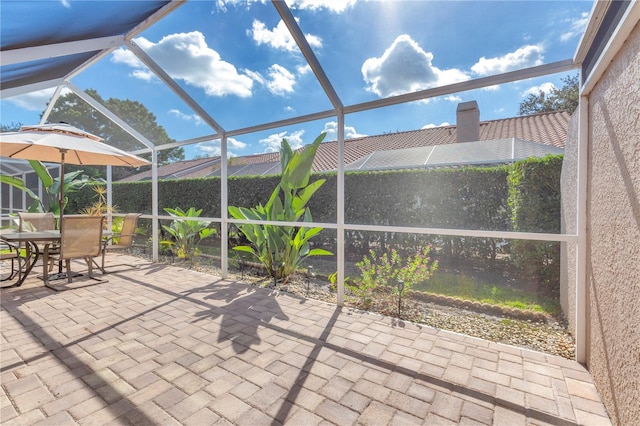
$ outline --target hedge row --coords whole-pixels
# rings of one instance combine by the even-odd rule
[[[550,156],[542,159],[532,159],[505,166],[486,168],[475,168],[375,171],[351,172],[345,174],[345,222],[353,224],[409,226],[462,229],[543,232],[560,232],[560,177],[562,156]],[[435,243],[440,247],[443,260],[456,261],[471,259],[479,260],[489,267],[493,264],[499,251],[510,251],[520,268],[545,280],[553,279],[559,268],[559,244],[518,241],[511,244],[493,239],[434,236],[398,235],[391,233],[348,232],[346,241],[350,252],[360,255],[373,246],[384,247],[389,243],[411,250],[424,243]],[[205,217],[220,217],[220,177],[195,179],[167,180],[158,182],[160,214],[164,207],[201,208]],[[264,204],[279,181],[279,176],[261,177],[232,177],[228,179],[229,205],[252,207],[260,203]],[[151,213],[151,181],[130,183],[114,183],[114,204],[119,212]],[[337,178],[335,173],[314,174],[313,179],[327,179],[325,183],[308,204],[315,222],[336,223]],[[95,197],[89,188],[74,194],[70,210],[77,210],[92,203]],[[335,232],[325,232],[324,240],[318,242],[331,248],[335,243]]]
[[[561,202],[560,198],[561,158],[555,157],[546,157],[542,159],[520,161],[514,164],[510,169],[508,180],[509,193],[508,202],[513,230],[523,232],[534,232],[561,233]],[[560,278],[559,260],[560,256],[560,243],[517,240],[510,245],[511,257],[519,269],[528,275],[533,275],[553,290]]]

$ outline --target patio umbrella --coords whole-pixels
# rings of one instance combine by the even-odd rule
[[[60,222],[62,224],[64,196],[64,164],[89,165],[103,165],[136,167],[150,164],[148,161],[102,142],[102,138],[64,123],[21,126],[20,131],[0,133],[0,156],[3,157],[51,162],[59,162],[61,166],[61,176],[59,200],[60,206]]]

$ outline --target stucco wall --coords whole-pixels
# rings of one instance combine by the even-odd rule
[[[577,217],[577,179],[578,157],[578,112],[576,111],[568,123],[567,140],[563,161],[561,180],[561,207],[562,211],[561,230],[563,234],[575,234]],[[574,243],[562,243],[561,250],[560,299],[562,310],[568,322],[570,332],[575,336],[575,309],[576,251]]]
[[[621,425],[637,425],[640,420],[640,23],[633,31],[589,96],[589,137],[590,141],[588,179],[589,192],[588,196],[587,299],[587,366],[593,377],[613,421]]]

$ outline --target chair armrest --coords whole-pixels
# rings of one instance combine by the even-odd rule
[[[0,257],[3,259],[7,259],[16,258],[20,256],[20,247],[13,243],[1,239],[0,244],[0,251],[4,251],[8,250],[8,252],[0,253]]]
[[[132,233],[130,234],[122,234],[114,235],[107,237],[103,238],[103,242],[104,246],[106,246],[108,242],[113,240],[114,238],[118,238],[130,236],[134,237],[139,234],[135,233]]]
[[[5,249],[5,247],[10,250],[18,250],[19,248],[19,246],[17,244],[7,241],[3,239],[0,239],[0,249]]]

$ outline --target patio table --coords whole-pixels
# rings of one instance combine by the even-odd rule
[[[25,246],[25,270],[20,279],[15,284],[5,287],[20,287],[26,279],[37,262],[41,254],[39,243],[49,244],[62,241],[60,232],[55,230],[45,231],[29,232],[25,231],[21,232],[13,230],[0,230],[0,236],[7,241],[17,243],[21,246]]]

